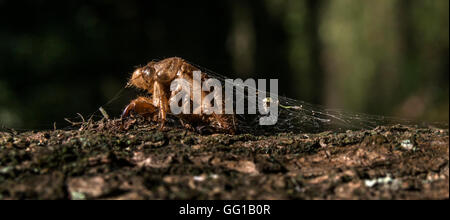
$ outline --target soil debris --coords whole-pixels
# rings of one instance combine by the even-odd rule
[[[325,132],[316,134],[302,133],[242,134],[201,134],[178,127],[169,127],[162,131],[157,124],[149,123],[138,118],[124,121],[103,119],[97,122],[86,121],[72,129],[62,130],[18,132],[0,132],[0,199],[72,199],[76,200],[93,199],[449,199],[449,129],[421,128],[402,126],[378,127],[372,130],[350,131],[343,133]]]

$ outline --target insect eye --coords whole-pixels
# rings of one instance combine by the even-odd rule
[[[151,72],[149,68],[145,68],[143,71],[144,74],[148,76],[150,76]]]

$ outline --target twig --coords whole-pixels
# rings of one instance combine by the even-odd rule
[[[78,117],[79,115],[82,120],[82,123],[85,123],[85,120],[83,116],[79,113],[77,113]]]
[[[73,122],[68,119],[69,118],[64,118],[64,120],[70,123],[70,125],[71,123],[73,127],[74,126],[83,124],[83,122]]]
[[[108,119],[109,121],[109,116],[106,111],[103,107],[100,107],[99,110],[102,114],[104,118]]]

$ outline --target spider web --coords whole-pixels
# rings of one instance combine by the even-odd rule
[[[259,125],[259,118],[268,116],[257,113],[256,115],[249,114],[237,115],[238,122],[238,130],[251,130],[258,129],[277,132],[294,132],[315,133],[327,131],[344,132],[348,130],[368,130],[376,128],[377,126],[400,125],[420,127],[433,127],[448,128],[448,124],[444,123],[432,123],[418,122],[413,120],[391,117],[372,115],[333,109],[327,109],[326,107],[282,96],[278,96],[278,100],[269,103],[278,105],[278,120],[276,124],[271,126]],[[220,81],[224,85],[227,77],[193,63],[187,62],[200,70],[210,78],[214,78]],[[235,94],[240,91],[246,91],[243,89],[237,90],[236,87],[245,87],[241,85],[234,85],[233,93]],[[258,106],[257,103],[249,102],[248,96],[244,94],[244,102]],[[257,93],[264,92],[270,97],[270,92],[262,91],[255,88]],[[257,100],[262,100],[259,96]]]

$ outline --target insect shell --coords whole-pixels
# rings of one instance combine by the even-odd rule
[[[171,97],[175,95],[175,91],[171,92],[169,87],[174,79],[185,79],[192,85],[194,71],[199,71],[199,69],[182,59],[177,57],[172,57],[156,62],[155,61],[149,62],[146,66],[136,69],[133,73],[127,85],[129,87],[135,87],[147,91],[152,97],[139,97],[133,100],[127,105],[122,114],[122,118],[128,117],[133,114],[138,114],[157,122],[158,120],[163,130],[168,113],[170,115],[169,101]],[[201,114],[179,114],[175,116],[179,118],[182,125],[189,129],[209,127],[216,131],[233,134],[236,132],[235,114]],[[207,75],[202,73],[201,78],[202,82],[208,79]],[[208,93],[202,90],[202,100]],[[191,92],[191,103],[193,99]]]

